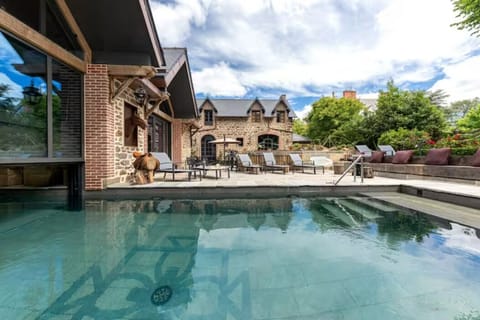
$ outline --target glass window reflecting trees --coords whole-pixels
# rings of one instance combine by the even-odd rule
[[[0,160],[6,161],[19,158],[25,159],[44,158],[81,158],[81,116],[82,78],[81,74],[5,33],[0,32],[0,45],[3,58],[0,62]]]

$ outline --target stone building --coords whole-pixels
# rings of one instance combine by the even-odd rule
[[[214,99],[208,98],[196,101],[199,109],[201,129],[196,133],[192,142],[192,153],[204,159],[212,160],[223,158],[224,145],[209,143],[213,140],[227,138],[238,140],[238,144],[230,144],[225,146],[225,150],[233,150],[239,152],[250,152],[260,150],[288,150],[292,143],[292,126],[295,115],[284,94],[277,99]]]

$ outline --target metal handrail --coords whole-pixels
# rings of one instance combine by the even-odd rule
[[[361,173],[360,171],[361,179],[361,183],[363,183],[364,176],[363,163],[363,155],[358,155],[357,159],[354,160],[342,174],[333,184],[336,185],[340,182],[347,173],[359,162],[360,162],[361,166]],[[356,171],[354,168],[354,181],[356,181],[356,175],[357,177]]]

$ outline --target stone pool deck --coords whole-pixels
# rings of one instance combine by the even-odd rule
[[[298,190],[303,190],[316,193],[335,193],[369,191],[399,191],[398,188],[403,188],[402,192],[422,195],[421,193],[435,192],[446,198],[450,195],[466,197],[478,202],[478,208],[480,208],[480,186],[464,183],[457,183],[422,179],[424,180],[397,179],[381,177],[365,178],[362,183],[358,176],[355,181],[353,175],[346,175],[337,186],[332,185],[340,176],[327,169],[324,174],[320,173],[314,174],[297,172],[284,174],[275,172],[254,174],[234,171],[230,171],[230,178],[223,172],[222,177],[217,179],[210,173],[201,180],[197,178],[189,181],[185,175],[176,175],[176,181],[172,181],[171,175],[167,174],[165,180],[162,174],[156,174],[154,183],[142,185],[127,183],[120,183],[109,185],[108,190],[113,192],[123,190],[131,194],[137,194],[136,189],[141,189],[143,193],[160,192],[152,190],[160,189],[167,193],[178,192],[201,196],[211,192],[228,194],[236,189],[256,190],[260,193],[269,190],[278,190],[282,189],[291,191]],[[470,206],[476,207],[476,203]]]

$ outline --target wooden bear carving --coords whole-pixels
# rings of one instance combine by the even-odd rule
[[[143,154],[137,151],[133,152],[133,156],[137,159],[133,162],[133,166],[135,169],[135,179],[136,183],[141,184],[151,183],[154,182],[154,175],[155,171],[159,168],[160,164],[159,160],[152,155],[151,153],[147,153]]]

